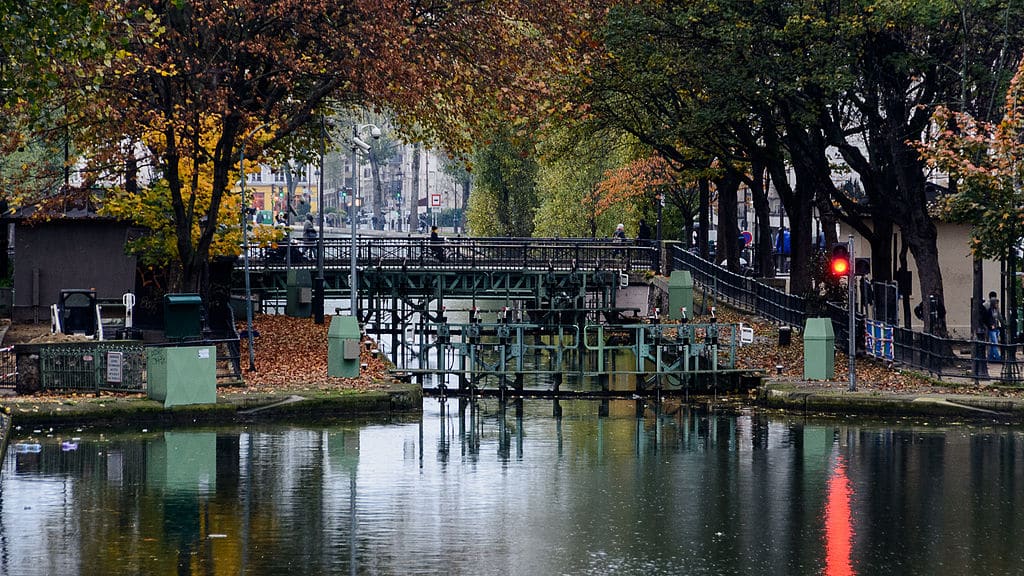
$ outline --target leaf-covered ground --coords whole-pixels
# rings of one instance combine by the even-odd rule
[[[741,323],[753,328],[755,335],[754,343],[742,347],[738,355],[738,363],[740,367],[763,370],[769,381],[795,382],[805,386],[826,389],[847,389],[849,381],[848,355],[837,350],[834,361],[835,377],[827,381],[807,381],[803,380],[804,356],[804,344],[801,334],[794,332],[789,346],[779,346],[779,327],[774,323],[744,315],[729,309],[719,308],[716,314],[720,323]],[[946,393],[1012,396],[1024,396],[1021,391],[1011,388],[990,386],[984,383],[976,386],[969,378],[949,379],[941,382],[918,373],[904,370],[870,358],[858,358],[855,365],[858,390],[892,393]]]
[[[248,390],[268,392],[283,389],[341,390],[345,389],[362,390],[380,388],[382,379],[386,377],[387,365],[382,356],[371,353],[370,341],[364,338],[361,354],[361,365],[360,376],[356,378],[341,378],[329,377],[327,371],[327,336],[331,317],[325,318],[325,323],[318,325],[310,318],[293,318],[282,315],[261,315],[254,316],[254,329],[259,335],[255,341],[255,372],[248,372],[248,351],[243,341],[242,352],[243,377]]]
[[[254,393],[295,392],[305,390],[336,391],[377,389],[388,378],[386,361],[383,357],[372,353],[372,343],[365,337],[361,355],[362,370],[359,378],[332,378],[327,375],[327,334],[331,317],[327,317],[324,324],[318,325],[310,318],[293,318],[281,315],[256,315],[253,328],[260,334],[255,342],[255,372],[248,372],[247,349],[243,340],[242,364],[245,387],[238,391]],[[738,366],[762,371],[770,381],[794,382],[811,388],[843,390],[848,387],[847,356],[839,351],[835,357],[835,377],[828,381],[803,381],[804,349],[801,334],[794,333],[788,346],[778,346],[778,328],[776,324],[748,316],[721,306],[717,310],[718,321],[723,324],[742,323],[754,329],[755,337],[753,344],[743,346],[738,353]],[[1024,397],[1024,392],[1014,388],[975,385],[967,378],[941,382],[869,359],[856,359],[858,389],[883,393],[912,393],[933,392]],[[15,324],[8,327],[2,342],[6,345],[37,339],[48,339],[48,324]]]

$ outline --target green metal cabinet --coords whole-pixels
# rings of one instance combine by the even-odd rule
[[[328,332],[328,375],[332,377],[340,377],[353,378],[359,376],[360,370],[360,348],[361,334],[358,320],[352,316],[332,316]]]
[[[688,318],[693,319],[693,291],[694,285],[691,271],[676,270],[671,272],[668,285],[669,305],[669,318],[673,320],[677,320],[681,319],[681,308],[686,308]]]
[[[288,270],[287,275],[287,286],[286,315],[290,317],[307,318],[312,315],[312,279],[310,270]]]
[[[835,373],[834,363],[835,359],[835,336],[830,318],[808,318],[805,324],[803,340],[804,340],[804,378],[811,380],[827,380],[833,378]]]
[[[169,339],[175,339],[196,338],[200,336],[201,330],[201,318],[202,300],[198,294],[190,293],[173,294],[173,293],[164,295],[164,318],[165,336]]]
[[[212,346],[184,346],[180,347],[151,347],[147,349],[147,395],[151,399],[163,402],[165,407],[192,404],[209,404],[216,403],[216,348]]]

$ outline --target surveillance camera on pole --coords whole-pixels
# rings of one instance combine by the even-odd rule
[[[354,146],[359,148],[364,153],[368,153],[371,148],[369,144],[357,137],[353,137],[352,142]]]
[[[362,130],[369,129],[370,136],[374,139],[380,138],[382,132],[380,128],[372,124],[360,125],[355,123],[352,127],[351,144],[351,164],[353,171],[353,183],[352,198],[349,204],[349,211],[351,235],[350,262],[350,314],[358,318],[358,282],[357,278],[358,272],[358,218],[356,212],[359,196],[359,179],[356,172],[358,162],[357,151],[360,151],[364,154],[370,154],[371,146],[359,137]]]

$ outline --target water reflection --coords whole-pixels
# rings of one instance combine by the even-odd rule
[[[786,419],[755,411],[728,411],[640,400],[500,401],[427,400],[422,420],[404,423],[252,427],[125,434],[32,435],[14,439],[0,478],[0,574],[438,574],[889,574],[894,572],[995,574],[1018,573],[1024,556],[1017,544],[1023,537],[1021,433],[1018,429],[884,425]],[[17,450],[17,444],[39,444],[39,450]]]
[[[851,503],[852,490],[847,476],[845,459],[841,456],[836,459],[834,468],[828,482],[824,524],[826,545],[825,576],[853,576],[855,572],[852,566],[851,556],[854,533],[852,524]]]

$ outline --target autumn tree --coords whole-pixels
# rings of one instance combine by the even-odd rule
[[[110,47],[102,39],[103,19],[92,12],[86,3],[48,0],[0,0],[0,192],[10,205],[21,204],[23,199],[35,199],[58,192],[65,183],[66,161],[74,152],[68,134],[78,122],[82,103],[102,78],[78,67],[80,62],[104,58]],[[73,75],[75,81],[67,84],[65,91],[57,89],[68,75]]]
[[[138,256],[140,264],[152,268],[161,268],[169,262],[179,260],[179,228],[167,225],[174,210],[169,181],[159,177],[143,189],[126,186],[121,193],[108,195],[99,207],[99,214],[136,224],[149,230],[148,234],[129,242],[128,248]],[[176,169],[183,183],[182,192],[194,214],[212,214],[212,165],[208,162],[193,163],[195,157],[180,157]],[[242,241],[241,226],[220,226],[214,234],[210,246],[210,256],[235,256]],[[240,196],[228,195],[221,204],[216,218],[222,222],[230,222],[241,214]],[[279,240],[282,233],[272,226],[254,225],[250,237],[257,243]],[[192,219],[191,240],[194,244],[202,232],[202,219]],[[142,142],[151,150],[160,150],[160,135],[144,135],[144,140],[152,138],[154,142]],[[199,145],[205,149],[211,148],[210,139],[214,137],[211,130],[204,130]],[[255,165],[259,158],[251,158],[250,162]],[[232,179],[238,178],[238,173],[231,172]],[[213,126],[209,120],[206,125]]]
[[[619,168],[606,171],[603,180],[599,182],[592,196],[595,216],[600,217],[609,211],[620,222],[628,223],[629,230],[636,230],[638,220],[645,217],[652,221],[651,215],[656,211],[656,205],[663,196],[674,200],[683,198],[676,191],[686,188],[679,175],[664,158],[656,155],[637,159]],[[680,207],[690,214],[692,223],[692,197]]]
[[[538,166],[533,141],[517,136],[506,126],[497,132],[484,145],[478,146],[473,155],[474,192],[471,196],[467,216],[469,228],[475,236],[494,236],[529,237],[533,234],[534,216],[537,205],[537,182]]]
[[[71,62],[57,76],[64,91],[80,85],[78,77],[96,78],[89,111],[90,125],[73,133],[88,160],[92,181],[133,180],[134,165],[165,183],[181,281],[177,289],[197,289],[215,239],[243,146],[252,159],[292,138],[316,139],[316,120],[331,107],[361,105],[392,109],[404,125],[415,128],[413,137],[436,139],[454,149],[465,149],[484,110],[520,108],[547,94],[544,71],[571,68],[587,46],[581,33],[600,12],[585,2],[517,0],[506,2],[446,2],[424,5],[395,0],[347,2],[328,0],[241,0],[230,3],[207,0],[144,2],[140,0],[72,0],[71,5],[97,16],[110,55]],[[209,195],[201,202],[190,191],[197,190],[201,174],[209,172]],[[182,166],[209,166],[184,172]]]
[[[1024,181],[1024,142],[1020,139],[1024,131],[1024,59],[1021,59],[1005,97],[1005,114],[998,124],[976,119],[972,115],[940,106],[931,117],[937,130],[930,140],[918,146],[929,166],[948,175],[956,192],[940,198],[935,209],[944,219],[971,225],[971,251],[977,257],[1003,260],[1011,258],[1018,247],[1024,226],[1024,196],[1020,190]]]
[[[632,154],[632,142],[625,138],[594,138],[579,131],[577,126],[554,122],[545,130],[543,139],[537,146],[539,169],[537,178],[538,204],[534,219],[534,235],[542,237],[589,237],[606,236],[616,223],[609,214],[599,219],[595,213],[596,188],[607,170],[621,166]]]
[[[811,82],[818,71],[837,68],[822,65],[821,59],[782,33],[788,23],[799,16],[801,9],[790,4],[700,1],[687,3],[640,2],[621,5],[612,10],[603,36],[605,55],[588,70],[587,80],[570,88],[570,94],[584,109],[578,117],[598,130],[625,131],[681,169],[696,171],[717,168],[719,199],[720,236],[727,237],[737,230],[736,223],[722,219],[735,212],[735,191],[745,183],[753,193],[759,214],[767,211],[768,202],[764,174],[769,174],[788,212],[794,233],[794,265],[789,286],[797,294],[810,289],[811,213],[821,182],[818,172],[802,170],[793,186],[787,175],[799,133],[791,129],[810,116],[806,100],[799,97],[799,87]],[[702,254],[707,255],[711,187],[706,180],[698,180],[700,226],[698,242]],[[759,236],[764,257],[771,255],[765,244],[771,236],[769,218],[761,218]],[[727,241],[721,257],[733,267],[738,266],[738,249]]]

